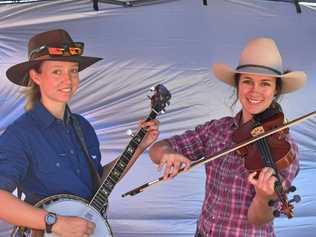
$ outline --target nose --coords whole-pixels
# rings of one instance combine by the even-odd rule
[[[66,73],[65,73],[63,78],[63,82],[69,84],[70,84],[72,80],[72,76],[70,72]]]
[[[255,81],[252,85],[252,89],[251,87],[253,93],[254,92],[257,93],[255,92],[260,92],[260,84],[256,82]]]

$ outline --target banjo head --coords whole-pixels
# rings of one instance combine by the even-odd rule
[[[95,231],[91,237],[112,237],[113,235],[110,226],[105,218],[96,209],[89,205],[88,201],[82,198],[73,195],[63,194],[55,195],[42,200],[34,206],[42,208],[48,211],[56,213],[58,215],[71,216],[75,216],[80,217],[95,223],[96,225]],[[31,236],[34,237],[59,237],[55,234],[49,234],[42,232],[44,231],[39,231],[33,230]]]

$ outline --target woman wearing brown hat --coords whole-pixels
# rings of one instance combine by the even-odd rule
[[[150,156],[153,161],[160,166],[165,166],[164,178],[175,177],[180,167],[189,167],[191,161],[210,156],[222,150],[232,147],[235,143],[233,139],[234,132],[248,122],[252,122],[255,116],[261,114],[273,105],[280,94],[291,92],[302,87],[306,79],[305,73],[301,72],[284,73],[282,66],[282,60],[275,42],[268,38],[258,38],[248,42],[240,57],[239,66],[234,70],[224,64],[214,64],[213,70],[216,77],[227,84],[236,88],[238,99],[242,107],[240,112],[233,117],[227,117],[209,121],[183,133],[155,143],[150,149]],[[263,168],[256,179],[256,172],[252,173],[247,170],[243,158],[236,153],[231,153],[221,158],[205,164],[206,174],[205,198],[197,226],[196,237],[223,237],[274,236],[273,223],[273,208],[269,204],[269,200],[275,200],[276,194],[273,187],[276,182],[275,171],[271,168]],[[297,146],[287,137],[291,145],[291,149],[296,159],[286,168],[279,172],[286,191],[299,170],[298,157],[296,156]]]
[[[54,233],[60,236],[88,236],[93,232],[95,227],[93,223],[78,217],[68,217],[49,213],[43,209],[36,208],[31,205],[47,197],[61,193],[70,194],[89,200],[93,194],[94,183],[91,177],[88,163],[92,164],[100,175],[103,169],[106,173],[115,164],[115,160],[102,168],[101,163],[101,156],[98,139],[94,130],[88,121],[78,114],[71,114],[67,104],[78,89],[79,83],[79,72],[102,59],[100,58],[82,56],[84,43],[74,42],[66,31],[58,29],[38,34],[31,38],[28,45],[28,61],[13,66],[7,70],[7,76],[12,83],[29,88],[26,94],[26,112],[8,127],[0,138],[0,219],[17,226],[22,226]],[[141,122],[140,126],[147,129],[148,133],[133,155],[124,174],[146,148],[158,138],[158,121],[153,120],[148,122]],[[74,128],[71,123],[72,119],[78,121],[89,154],[91,158],[90,162],[81,148]],[[10,193],[17,187],[25,194],[25,203]]]

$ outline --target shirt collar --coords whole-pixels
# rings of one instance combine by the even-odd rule
[[[36,102],[34,106],[32,115],[42,124],[44,128],[48,128],[51,124],[57,121],[63,122],[68,125],[70,121],[70,116],[71,116],[67,109],[66,111],[65,109],[64,119],[62,120],[58,119],[49,112],[41,102]]]

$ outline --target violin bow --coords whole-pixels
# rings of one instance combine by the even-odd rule
[[[190,166],[189,169],[190,170],[201,165],[217,159],[221,157],[239,149],[243,147],[253,143],[263,138],[264,138],[288,128],[303,122],[304,121],[311,118],[316,115],[316,111],[307,114],[290,121],[281,126],[277,128],[272,129],[255,137],[249,139],[243,142],[237,144],[229,148],[223,150],[214,154],[213,156],[209,157],[203,157],[196,161],[193,161]],[[160,178],[144,184],[127,192],[123,194],[122,193],[122,197],[125,197],[129,195],[132,196],[144,191],[147,188],[155,184],[157,184],[163,181],[164,181],[164,179],[162,175]],[[176,176],[184,172],[185,168],[181,167],[183,168],[180,168],[177,175]]]

